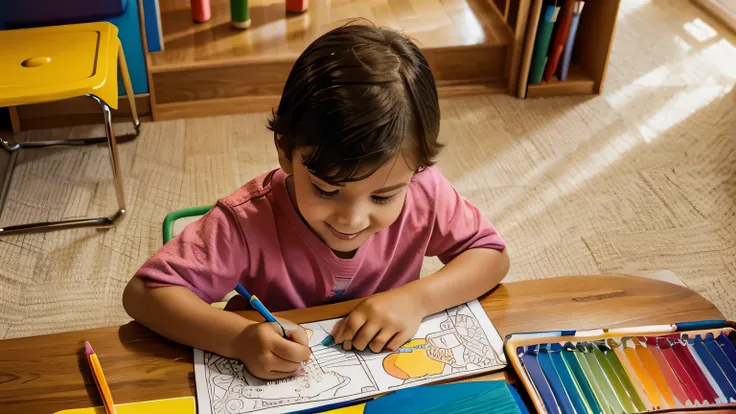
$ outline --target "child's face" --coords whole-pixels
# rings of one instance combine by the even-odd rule
[[[360,181],[343,183],[339,186],[330,185],[311,174],[303,164],[300,150],[295,150],[292,158],[294,191],[299,212],[310,227],[334,252],[351,252],[357,249],[367,241],[370,236],[392,224],[400,214],[404,203],[407,187],[414,173],[400,153],[368,177]]]

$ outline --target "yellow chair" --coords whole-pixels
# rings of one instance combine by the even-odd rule
[[[136,110],[132,88],[121,44],[117,36],[118,30],[116,26],[105,22],[0,31],[0,107],[33,104],[86,96],[100,104],[107,137],[96,138],[16,143],[0,138],[0,145],[11,152],[26,148],[36,148],[60,145],[85,145],[107,143],[110,153],[118,210],[109,217],[93,217],[17,225],[0,228],[0,236],[23,232],[54,230],[75,227],[111,227],[125,212],[125,205],[122,176],[118,159],[117,140],[113,132],[110,108],[118,109],[118,85],[117,70],[119,66],[133,117],[135,133],[119,137],[128,140],[133,139],[138,135],[140,126]]]

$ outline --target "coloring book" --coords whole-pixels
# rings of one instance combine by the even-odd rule
[[[196,349],[194,353],[195,373],[199,414],[279,413],[304,410],[344,402],[365,399],[372,396],[411,386],[475,375],[505,368],[502,339],[477,300],[427,317],[422,322],[415,337],[394,352],[344,351],[340,344],[322,345],[339,319],[325,320],[301,325],[311,333],[310,344],[313,354],[297,376],[275,381],[264,381],[252,376],[241,362]]]

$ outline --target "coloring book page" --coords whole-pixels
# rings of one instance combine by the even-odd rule
[[[324,346],[323,342],[329,335],[338,319],[302,324],[312,334],[309,344],[313,354],[297,376],[275,381],[266,381],[253,377],[241,362],[197,349],[193,350],[199,414],[279,413],[303,410],[342,402],[358,400],[406,387],[479,374],[504,368],[506,362],[503,352],[503,341],[477,300],[424,318],[415,337],[394,352],[344,351],[339,344]]]

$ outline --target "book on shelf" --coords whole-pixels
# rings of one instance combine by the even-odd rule
[[[545,0],[542,6],[536,33],[527,83],[531,85],[549,82],[556,75],[560,81],[567,80],[581,15],[585,2],[580,0]]]
[[[543,76],[543,82],[549,81],[556,71],[566,43],[570,29],[575,3],[576,0],[564,0],[555,26],[554,37],[548,49],[548,57]]]
[[[561,65],[559,67],[557,72],[558,76],[561,81],[567,80],[573,50],[579,24],[580,18],[585,2],[583,1],[576,1],[574,8],[568,36],[564,49]]]
[[[542,82],[546,62],[548,58],[547,54],[552,34],[560,8],[553,3],[549,5],[545,4],[542,9],[534,45],[531,64],[528,81],[529,84],[538,84]]]

